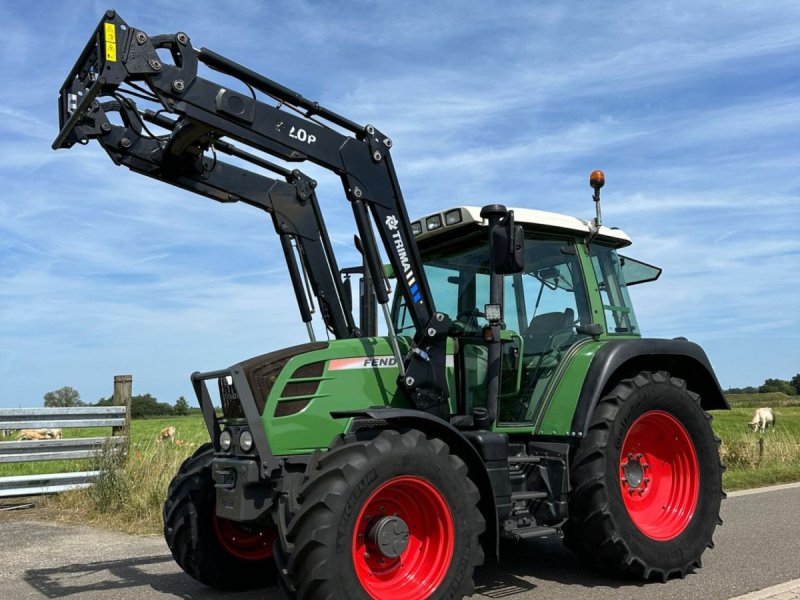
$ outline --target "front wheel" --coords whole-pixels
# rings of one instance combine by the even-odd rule
[[[722,497],[721,476],[723,470],[718,455],[719,442],[710,426],[711,417],[701,409],[698,395],[687,390],[685,382],[664,372],[643,372],[631,379],[623,380],[598,403],[586,436],[574,458],[571,476],[573,491],[570,506],[570,518],[565,527],[565,544],[602,568],[633,576],[666,580],[673,576],[683,577],[701,564],[701,554],[712,545],[712,534],[720,521],[719,510]]]
[[[273,544],[277,534],[276,527],[240,523],[217,517],[215,507],[215,489],[211,471],[214,450],[212,444],[205,444],[184,462],[170,485],[163,513],[165,539],[178,565],[191,577],[213,588],[228,590],[239,590],[263,587],[275,584],[275,566],[273,558]]]
[[[469,478],[465,464],[441,440],[428,438],[418,430],[404,432],[384,431],[369,440],[352,440],[327,452],[300,492],[301,507],[288,525],[287,537],[291,550],[276,543],[276,554],[285,587],[298,600],[324,599],[355,600],[424,600],[430,598],[461,598],[472,593],[472,575],[474,567],[482,563],[483,557],[477,538],[486,526],[477,506],[480,493]]]

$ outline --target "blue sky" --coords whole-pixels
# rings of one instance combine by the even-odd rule
[[[632,289],[641,328],[650,337],[687,336],[707,349],[723,387],[758,384],[768,377],[789,377],[800,371],[800,101],[800,4],[793,2],[536,2],[194,2],[122,2],[116,7],[127,22],[152,34],[186,31],[196,47],[206,46],[287,85],[360,123],[373,123],[392,137],[395,164],[412,216],[436,207],[497,202],[590,217],[594,213],[586,178],[595,167],[605,169],[604,223],[624,229],[635,241],[629,254],[665,268],[660,281]],[[111,393],[114,373],[134,373],[134,393],[150,392],[165,402],[191,395],[189,373],[214,368],[306,339],[270,221],[245,205],[221,205],[116,168],[97,144],[54,152],[49,148],[58,128],[55,101],[60,85],[108,5],[76,0],[69,3],[0,3],[0,183],[0,406],[39,405],[45,392],[70,384],[89,402]],[[321,182],[318,192],[343,265],[353,261],[351,212],[335,177],[306,167]]]

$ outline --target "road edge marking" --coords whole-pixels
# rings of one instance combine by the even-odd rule
[[[796,482],[794,483],[790,483],[758,488],[728,492],[726,497],[730,498],[755,494],[786,490],[791,489],[800,488],[800,482]]]
[[[800,578],[787,582],[752,592],[729,599],[732,600],[763,600],[789,592],[795,592],[800,589]]]

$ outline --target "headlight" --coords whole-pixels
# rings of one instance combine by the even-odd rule
[[[445,225],[452,225],[460,223],[462,221],[462,217],[460,209],[456,209],[445,214]]]
[[[230,450],[232,443],[232,437],[230,431],[226,429],[220,435],[219,441],[221,450],[226,452]]]
[[[251,432],[248,430],[244,430],[241,434],[239,440],[239,445],[241,449],[245,452],[249,452],[253,447],[253,438]]]
[[[426,225],[428,232],[439,228],[442,226],[441,215],[434,215],[426,218]]]

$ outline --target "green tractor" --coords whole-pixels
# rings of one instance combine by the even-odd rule
[[[241,202],[267,212],[279,238],[309,343],[258,356],[218,371],[191,375],[211,440],[186,460],[171,484],[164,508],[164,533],[176,561],[187,574],[211,587],[240,589],[277,583],[291,599],[402,599],[461,598],[472,594],[474,568],[500,557],[500,540],[561,536],[568,547],[605,570],[642,579],[680,578],[697,568],[719,522],[722,468],[708,410],[728,408],[705,352],[688,340],[641,338],[627,287],[658,278],[660,269],[620,254],[631,242],[621,230],[602,226],[600,208],[601,171],[590,175],[597,215],[590,221],[524,208],[459,206],[409,220],[390,156],[392,140],[371,125],[362,126],[208,49],[194,49],[185,32],[151,37],[107,11],[60,91],[60,129],[54,149],[97,140],[116,164],[223,203]],[[361,266],[339,269],[311,177],[267,160],[265,154],[290,163],[309,161],[338,175],[354,212]],[[239,92],[198,76],[201,64],[242,82]],[[312,323],[317,308],[329,339],[317,341]],[[358,277],[358,324],[351,283]],[[377,335],[379,306],[386,335]]]

